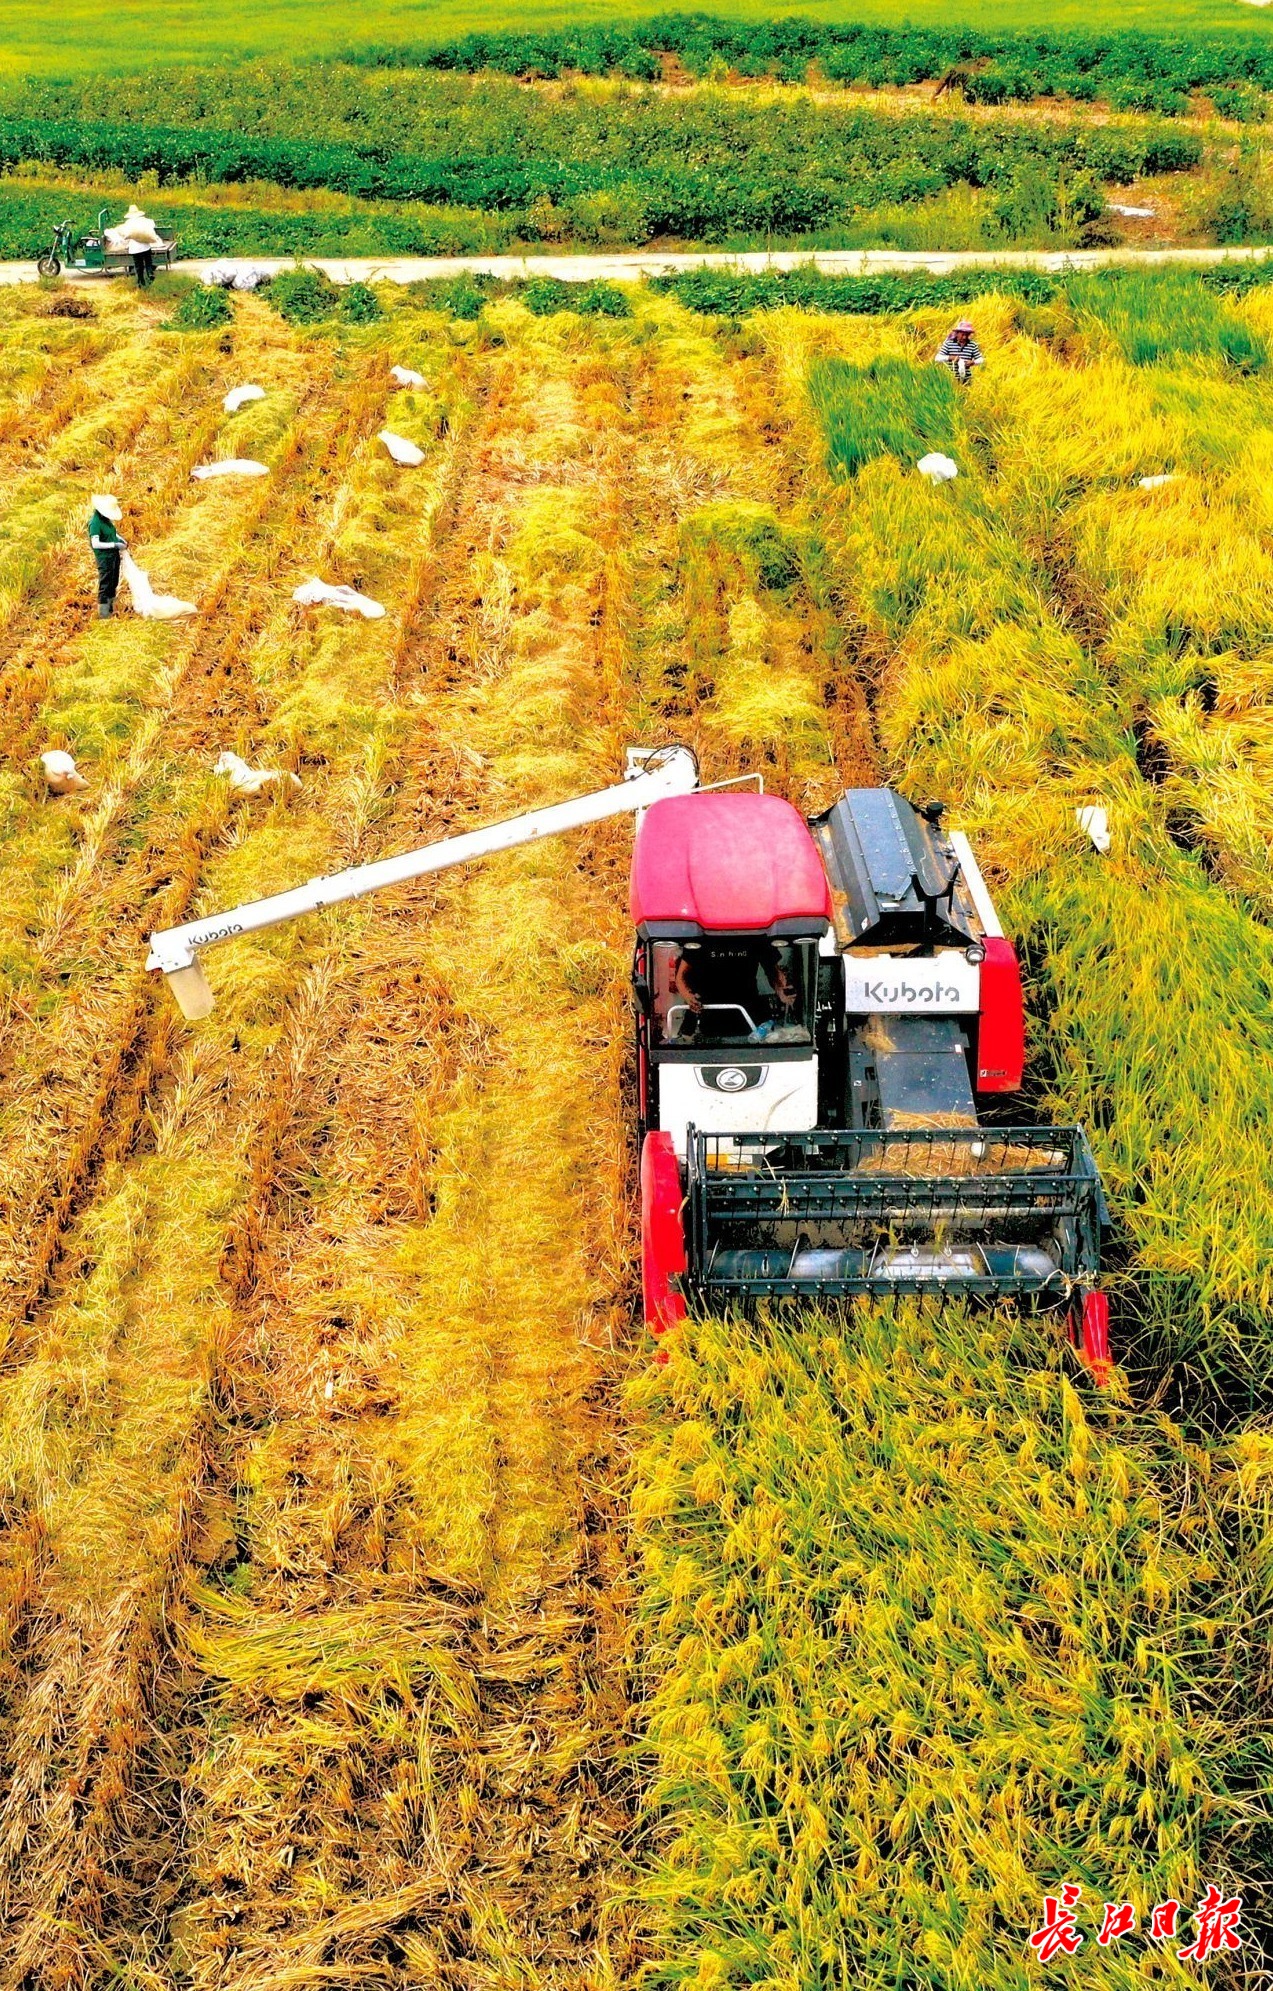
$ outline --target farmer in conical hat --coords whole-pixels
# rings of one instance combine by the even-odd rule
[[[106,494],[95,494],[92,499],[92,510],[88,524],[88,536],[97,566],[99,617],[104,619],[112,617],[120,576],[122,552],[127,543],[118,530],[118,523],[122,517],[121,508],[114,497]]]
[[[966,384],[970,377],[972,368],[984,364],[984,357],[975,339],[973,323],[965,318],[960,320],[944,340],[935,357],[935,363],[949,365],[959,381]]]
[[[130,204],[123,221],[118,226],[118,232],[130,246],[133,262],[134,275],[139,288],[145,288],[155,280],[154,250],[161,241],[153,220],[135,204]]]

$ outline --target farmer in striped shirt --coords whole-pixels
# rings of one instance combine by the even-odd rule
[[[962,319],[948,334],[935,357],[935,363],[949,365],[960,383],[966,384],[974,367],[984,364],[984,357],[975,339],[973,324],[967,319]]]

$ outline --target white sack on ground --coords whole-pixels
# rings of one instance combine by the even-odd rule
[[[1143,476],[1138,480],[1139,488],[1147,490],[1157,489],[1178,479],[1176,473],[1166,473],[1157,475]]]
[[[1089,805],[1077,808],[1075,812],[1077,824],[1090,838],[1097,851],[1103,854],[1109,853],[1111,842],[1107,810],[1100,806]]]
[[[258,477],[268,474],[268,465],[252,459],[224,459],[193,467],[190,476],[198,481],[224,476]]]
[[[958,466],[950,457],[934,451],[919,459],[916,466],[921,475],[935,485],[956,479],[958,473]]]
[[[228,750],[220,755],[213,768],[214,774],[227,776],[234,792],[254,797],[270,785],[290,785],[298,790],[302,785],[298,776],[291,772],[270,768],[254,768],[238,755]]]
[[[129,552],[124,550],[121,560],[121,577],[128,587],[134,611],[145,619],[171,619],[197,613],[197,605],[172,596],[156,594],[152,589],[148,574],[138,566]]]
[[[314,578],[295,589],[293,596],[295,602],[304,606],[328,604],[363,615],[366,619],[376,619],[384,616],[386,612],[384,606],[345,585],[333,585]]]
[[[404,387],[423,389],[427,384],[425,377],[418,372],[409,368],[396,364],[390,369],[391,377]]]
[[[52,794],[59,796],[83,790],[88,784],[79,771],[72,755],[64,750],[46,750],[40,756],[47,787]]]
[[[256,385],[245,385],[230,390],[223,399],[223,406],[226,412],[232,414],[248,403],[264,399],[266,390]]]
[[[208,267],[203,273],[202,282],[208,286],[250,292],[268,282],[270,272],[253,266],[239,267],[226,263],[217,263]]]
[[[416,445],[405,438],[386,429],[378,432],[378,438],[384,445],[390,455],[397,464],[407,467],[417,467],[425,461],[425,453]]]

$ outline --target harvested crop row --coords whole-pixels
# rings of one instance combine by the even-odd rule
[[[54,1299],[34,1323],[34,1355],[10,1380],[12,1458],[37,1522],[9,1567],[14,1662],[10,1772],[11,1932],[25,1959],[82,1976],[168,1956],[207,1985],[267,1982],[334,1953],[342,1967],[445,1972],[457,1985],[520,1972],[560,1983],[623,1979],[633,1956],[627,1921],[600,1922],[632,1801],[615,1748],[624,1731],[608,1415],[594,1392],[632,1290],[620,1096],[625,831],[614,830],[327,921],[322,964],[294,979],[310,948],[301,931],[228,951],[222,1009],[189,1051],[170,1027],[140,1085],[142,1138],[106,1164],[68,1239]],[[490,371],[495,391],[442,552],[409,562],[404,627],[376,654],[405,699],[428,671],[428,702],[372,745],[324,828],[349,862],[483,815],[609,780],[677,637],[652,660],[638,638],[634,603],[661,591],[673,629],[703,561],[718,575],[720,607],[695,596],[694,636],[722,646],[719,695],[702,743],[721,773],[756,754],[798,779],[774,704],[754,716],[758,657],[809,707],[819,623],[794,577],[737,409],[711,440],[730,387],[708,344],[652,358],[627,327],[579,329],[511,313]],[[315,643],[286,684],[278,632],[265,630],[223,695],[258,716],[252,737],[314,759],[318,737],[345,763],[357,728],[348,639]],[[323,861],[305,798],[205,860],[202,903],[225,903]],[[690,405],[690,449],[666,449],[651,414]],[[180,1626],[179,1648],[152,1685],[159,1611]],[[71,1676],[95,1683],[88,1704],[52,1715]],[[57,1809],[68,1774],[93,1794],[80,1814]],[[828,744],[816,728],[808,778],[826,785]],[[510,936],[550,935],[552,963]],[[752,648],[724,655],[742,613]]]
[[[0,478],[21,470],[29,472],[39,465],[48,441],[91,405],[100,391],[99,366],[113,348],[110,327],[50,316],[45,300],[39,299],[41,310],[10,314],[0,362]]]
[[[9,1070],[5,1105],[16,1143],[8,1178],[24,1236],[5,1272],[19,1312],[30,1307],[55,1253],[58,1232],[95,1160],[114,1085],[135,1060],[147,1029],[137,953],[145,926],[182,917],[204,851],[226,823],[227,793],[206,774],[226,736],[242,739],[245,721],[257,730],[262,712],[250,661],[260,650],[266,657],[296,614],[276,576],[278,539],[318,531],[316,552],[330,556],[312,494],[315,478],[334,473],[363,445],[385,405],[384,356],[370,355],[336,425],[318,419],[318,390],[303,389],[299,418],[281,437],[274,477],[247,496],[216,493],[193,509],[161,554],[191,585],[200,566],[205,611],[189,634],[165,639],[142,627],[93,631],[90,649],[138,672],[134,684],[116,674],[103,709],[101,680],[91,677],[88,710],[72,694],[66,710],[73,736],[104,751],[99,767],[107,783],[80,825],[85,839],[81,860],[35,919],[33,974],[38,977],[52,961],[75,960],[44,1030]],[[320,756],[325,743],[314,733],[307,742],[293,721],[291,747]],[[128,726],[125,751],[115,757],[112,737],[141,704],[146,716]],[[205,562],[224,534],[225,560],[209,577]],[[64,822],[70,812],[47,804],[44,814]],[[101,1074],[85,1102],[84,1073]],[[350,500],[338,496],[332,520],[339,521]],[[86,1118],[68,1120],[79,1102],[88,1106]],[[13,894],[21,908],[30,886]]]
[[[609,1301],[591,1295],[584,1210],[561,1239],[562,1212],[586,1185],[566,1127],[592,1086],[590,1049],[610,991],[603,955],[565,941],[581,889],[570,851],[544,851],[465,880],[415,888],[332,921],[281,1044],[276,1108],[253,1160],[253,1194],[233,1224],[232,1291],[240,1328],[220,1383],[234,1441],[221,1498],[223,1543],[180,1623],[184,1669],[171,1677],[185,1717],[188,1896],[180,1934],[199,1982],[272,1982],[323,1957],[345,1971],[467,1984],[530,1971],[564,1984],[608,1967],[596,1902],[626,1813],[613,1752],[622,1712],[594,1588],[602,1573],[577,1473],[602,1440],[588,1399]],[[605,368],[579,393],[557,358],[521,341],[497,363],[493,395],[452,529],[424,653],[430,697],[405,745],[407,779],[375,842],[389,848],[441,832],[452,813],[515,806],[598,777],[597,753],[568,743],[594,721],[594,607],[619,456]],[[561,976],[545,975],[537,940],[561,949]]]
[[[781,443],[786,422],[773,403],[766,374],[741,354],[723,355],[716,341],[684,314],[659,301],[648,308],[657,330],[642,384],[643,431],[658,440],[637,459],[645,547],[631,616],[639,685],[661,736],[684,737],[699,751],[708,781],[751,770],[768,777],[809,811],[826,805],[846,780],[869,779],[874,756],[869,721],[857,682],[833,670],[831,619],[796,503],[789,458]]]
[[[193,1547],[198,1499],[217,1432],[208,1410],[227,1310],[216,1275],[228,1211],[243,1188],[243,1153],[274,1082],[261,1029],[232,1021],[218,1042],[181,1043],[166,1009],[158,1012],[155,1058],[136,1114],[108,1101],[103,1117],[119,1152],[108,1158],[95,1198],[67,1239],[61,1294],[35,1324],[33,1358],[5,1384],[6,1467],[38,1523],[8,1572],[13,1631],[4,1832],[10,1863],[4,1889],[12,1944],[27,1965],[90,1980],[115,1951],[110,1917],[120,1914],[124,1947],[138,1963],[137,1924],[166,1910],[158,1879],[171,1861],[173,1819],[156,1822],[147,1782],[166,1766],[147,1757],[157,1637]],[[393,673],[396,631],[383,624],[371,642],[355,632],[305,645],[277,692],[321,706],[339,682],[350,734],[331,755],[328,792],[291,810],[269,809],[256,829],[225,838],[208,882],[220,896],[230,878],[267,888],[284,840],[320,864],[343,858],[375,804],[376,784],[400,717],[384,690]],[[392,490],[365,447],[366,363],[345,391],[344,423],[326,413],[317,457],[300,456],[295,468],[337,475],[330,506],[314,512],[315,494],[302,477],[276,510],[274,529],[310,520],[327,548],[371,530],[383,559],[397,547],[405,627],[418,609],[417,503],[431,492],[428,480]],[[257,710],[246,668],[229,680],[240,724]],[[194,680],[223,685],[221,645],[214,643]],[[173,708],[178,727],[199,726],[194,700],[190,695]],[[67,1807],[65,1778],[92,1796],[85,1805]],[[266,650],[273,625],[267,614],[250,655]],[[274,997],[257,985],[267,1019],[291,978]],[[67,1701],[62,1687],[73,1676],[82,1691]],[[449,473],[445,449],[429,477]],[[388,361],[382,352],[367,357],[382,375]]]

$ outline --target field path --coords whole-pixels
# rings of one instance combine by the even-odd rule
[[[700,268],[761,272],[813,267],[827,274],[860,276],[910,270],[944,274],[964,268],[1002,267],[1062,272],[1096,269],[1113,265],[1157,265],[1208,266],[1223,262],[1260,262],[1273,253],[1273,245],[1245,245],[1234,247],[1185,247],[1147,250],[1125,249],[918,251],[903,250],[679,251],[619,251],[584,254],[540,254],[448,257],[390,256],[375,258],[304,258],[338,282],[388,281],[402,284],[470,272],[510,280],[549,278],[563,281],[626,280],[669,275]],[[293,257],[224,257],[175,262],[175,272],[201,278],[214,268],[276,272],[293,266]],[[0,286],[38,281],[35,262],[0,263]],[[100,279],[73,275],[68,280],[91,287]]]

